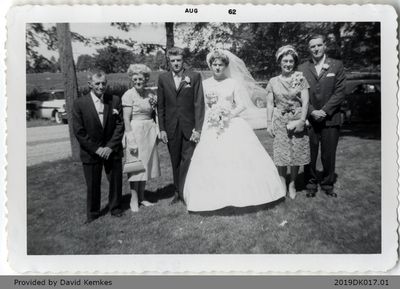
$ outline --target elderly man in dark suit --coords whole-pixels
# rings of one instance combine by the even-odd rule
[[[183,197],[183,189],[186,176],[194,150],[196,144],[199,140],[204,117],[204,101],[201,74],[184,69],[183,49],[174,47],[168,50],[167,55],[168,60],[171,71],[160,74],[158,81],[158,119],[160,130],[160,137],[163,142],[167,143],[171,159],[175,189],[175,196],[171,203],[172,204],[180,201],[184,202]]]
[[[89,82],[90,92],[76,99],[73,106],[73,127],[74,133],[80,145],[80,155],[87,187],[87,224],[99,217],[100,213],[101,197],[101,180],[103,165],[109,182],[109,207],[112,216],[118,217],[122,216],[122,211],[120,205],[122,194],[122,159],[123,153],[121,141],[123,136],[124,130],[122,115],[121,101],[119,97],[105,94],[106,86],[106,76],[104,72],[100,71],[96,71],[89,74]]]
[[[308,47],[312,59],[299,66],[299,70],[302,71],[310,86],[309,93],[310,97],[309,108],[309,121],[311,125],[309,132],[311,156],[311,160],[310,165],[305,168],[307,183],[307,197],[315,197],[318,189],[318,181],[322,190],[330,197],[338,197],[334,190],[336,150],[339,138],[339,131],[341,123],[340,107],[345,95],[345,77],[344,68],[342,62],[334,59],[328,58],[325,53],[326,49],[325,38],[323,35],[314,35],[309,38]],[[316,164],[320,144],[321,146],[321,159],[323,167],[323,174],[320,183],[317,177]]]

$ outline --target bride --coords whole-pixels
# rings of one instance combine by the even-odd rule
[[[207,63],[214,75],[203,82],[203,86],[206,105],[205,120],[203,126],[201,138],[194,152],[184,186],[184,197],[188,211],[210,211],[220,209],[228,206],[243,207],[265,204],[284,197],[285,191],[276,168],[272,160],[249,125],[239,116],[245,109],[254,106],[249,95],[255,89],[253,84],[250,80],[254,81],[241,59],[226,50],[217,50],[207,54]]]

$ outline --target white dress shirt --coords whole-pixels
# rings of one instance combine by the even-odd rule
[[[92,90],[90,93],[92,100],[94,104],[100,121],[103,127],[103,121],[104,105],[103,101],[94,94]]]
[[[317,73],[317,75],[321,75],[320,74],[322,70],[322,68],[325,62],[326,57],[325,53],[324,55],[318,63],[317,63],[314,61],[315,68]]]
[[[173,72],[173,76],[176,88],[177,89],[178,89],[182,80],[182,75],[181,71],[180,73],[177,73]]]

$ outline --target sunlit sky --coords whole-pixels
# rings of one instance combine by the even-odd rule
[[[86,37],[95,37],[100,39],[106,36],[118,37],[122,39],[128,39],[130,38],[140,43],[149,43],[165,45],[166,41],[165,28],[164,23],[146,23],[132,29],[128,32],[123,31],[108,23],[71,23],[70,26],[71,31],[78,33]],[[96,49],[101,48],[101,46],[87,46],[82,43],[73,40],[72,45],[75,62],[80,55],[85,54],[93,55],[92,54],[96,53]],[[41,44],[37,51],[44,56],[48,58],[54,55],[57,60],[58,58],[58,51],[49,51],[45,45]],[[53,24],[46,24],[45,27],[48,27]],[[177,40],[177,45],[179,45],[179,40]]]

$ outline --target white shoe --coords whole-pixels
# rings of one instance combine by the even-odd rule
[[[131,211],[136,213],[137,212],[139,211],[139,207],[136,203],[136,205],[130,204],[130,209]]]
[[[148,201],[145,200],[141,202],[140,205],[144,206],[145,207],[154,206],[154,204]]]
[[[138,212],[139,210],[138,199],[137,194],[134,190],[132,193],[130,204],[130,210],[133,212]]]
[[[289,184],[289,196],[292,200],[295,199],[296,195],[297,194],[296,189],[294,185],[293,183],[293,185]]]

